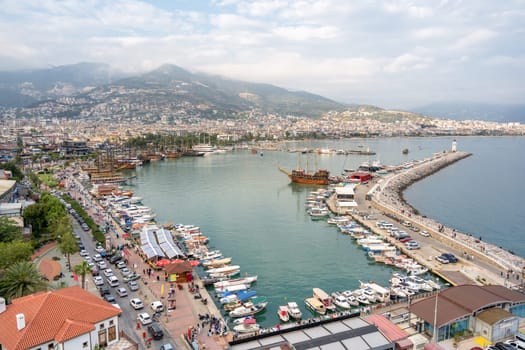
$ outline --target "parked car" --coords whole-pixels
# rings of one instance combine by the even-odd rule
[[[419,244],[417,242],[413,241],[413,242],[411,241],[406,244],[406,248],[410,250],[414,250],[419,249],[421,248]]]
[[[105,272],[103,272],[106,277],[108,277],[114,275],[112,270],[108,268],[103,271]]]
[[[132,291],[137,291],[139,288],[139,286],[137,282],[135,281],[129,281],[128,284],[129,289]]]
[[[108,286],[102,285],[104,286],[99,287],[99,291],[101,296],[103,296],[107,294],[110,294],[110,290]]]
[[[139,275],[136,273],[132,273],[126,276],[122,279],[126,282],[132,281],[136,281],[136,280],[140,279],[140,275]]]
[[[127,290],[123,287],[120,287],[116,289],[116,293],[121,297],[125,297],[129,295],[128,294]]]
[[[427,231],[423,230],[421,232],[420,230],[420,235],[426,237],[430,237],[430,235]]]
[[[100,276],[94,276],[93,279],[95,285],[98,286],[104,285],[104,281],[102,277]]]
[[[164,306],[163,306],[162,302],[158,301],[152,301],[150,305],[152,310],[155,312],[162,312],[164,310]]]
[[[149,326],[148,327],[148,331],[151,336],[154,340],[159,340],[163,338],[163,332],[161,328],[158,324],[154,323]]]
[[[437,255],[436,260],[439,262],[443,264],[448,264],[449,262],[449,260],[445,257],[441,255],[439,256],[438,257]]]
[[[124,261],[120,261],[116,263],[116,267],[120,269],[126,268],[127,266],[125,262]]]
[[[160,350],[175,350],[175,348],[171,343],[168,343],[161,345]]]
[[[144,325],[151,324],[152,322],[152,320],[149,314],[147,313],[141,313],[137,315],[137,318],[140,323]]]
[[[454,254],[450,253],[443,253],[442,256],[444,257],[452,263],[457,263],[459,260]]]
[[[95,254],[93,257],[93,261],[98,262],[102,261],[102,258],[100,254]]]
[[[407,236],[405,237],[400,239],[399,241],[403,243],[409,242],[409,241],[413,240],[411,236]]]
[[[81,249],[79,255],[80,253],[80,256],[84,257],[89,256],[89,254],[85,249]]]
[[[111,256],[109,260],[110,263],[115,264],[121,260],[121,256],[117,254],[114,254],[116,255]]]
[[[110,303],[116,303],[116,301],[115,297],[110,294],[107,294],[103,296],[104,300],[105,300]]]
[[[135,310],[142,309],[144,306],[142,300],[138,298],[133,298],[129,300],[130,304]]]

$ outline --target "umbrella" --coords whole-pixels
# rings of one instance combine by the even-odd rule
[[[170,262],[171,261],[167,259],[163,259],[158,261],[157,260],[156,266],[161,267],[163,267],[169,264]]]
[[[190,260],[190,264],[192,267],[197,266],[201,263],[200,262],[196,260],[192,260],[191,262]]]
[[[172,263],[181,263],[185,261],[181,259],[180,259],[175,259],[170,262]]]

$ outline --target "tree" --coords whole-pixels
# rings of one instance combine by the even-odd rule
[[[81,283],[82,289],[85,289],[85,280],[86,276],[91,270],[87,262],[85,261],[83,261],[79,264],[74,266],[74,272],[81,277]]]
[[[20,228],[18,228],[12,220],[6,217],[0,217],[0,242],[10,242],[16,239],[22,238],[21,237],[21,232]]]
[[[73,254],[79,251],[79,248],[76,241],[71,232],[67,232],[64,236],[60,236],[59,240],[58,247],[61,252],[62,253],[66,255],[68,260],[68,268],[70,272],[71,270],[71,263],[70,258],[71,254]]]
[[[17,240],[10,242],[0,242],[0,271],[14,264],[19,261],[29,261],[33,252],[33,247],[31,243]]]
[[[48,285],[43,279],[43,277],[39,272],[36,266],[32,263],[28,261],[19,261],[7,268],[0,278],[0,295],[9,300],[20,297],[32,294],[36,292],[42,291],[47,289]]]

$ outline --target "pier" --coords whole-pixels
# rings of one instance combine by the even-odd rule
[[[525,260],[495,245],[445,226],[432,219],[421,216],[416,209],[411,206],[403,199],[402,192],[410,185],[446,167],[471,155],[466,152],[443,152],[416,163],[413,167],[396,171],[382,177],[377,176],[367,185],[358,185],[355,190],[355,201],[359,206],[350,212],[346,211],[342,212],[337,206],[333,197],[328,200],[328,206],[332,212],[338,215],[351,215],[354,220],[371,231],[383,237],[389,242],[394,245],[404,254],[412,258],[435,274],[452,285],[473,284],[485,285],[490,284],[498,284],[510,287],[517,286],[522,283],[522,272],[525,265]],[[377,220],[384,220],[405,228],[420,245],[422,249],[408,250],[405,245],[389,235],[385,228],[376,227]],[[434,257],[446,252],[450,252],[458,256],[459,262],[455,264],[440,264]],[[424,237],[418,233],[423,230],[427,231],[431,237]],[[411,232],[408,227],[414,227],[417,232]],[[375,218],[370,220],[369,213]]]

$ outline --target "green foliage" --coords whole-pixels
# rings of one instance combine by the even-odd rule
[[[91,230],[94,240],[102,244],[105,244],[105,237],[91,217],[87,214],[77,201],[66,195],[64,195],[63,198],[66,202],[70,204],[75,211],[80,215]]]
[[[19,261],[29,261],[33,252],[33,247],[31,243],[18,240],[8,242],[0,242],[0,271],[14,264]]]
[[[17,164],[16,161],[11,161],[2,165],[2,169],[6,170],[11,171],[12,175],[12,179],[19,181],[21,181],[24,177],[24,175],[20,169],[16,164]]]
[[[36,241],[43,240],[47,240],[54,238],[53,229],[56,229],[56,223],[64,218],[67,218],[67,212],[59,200],[48,193],[44,193],[39,202],[29,206],[23,212],[24,221],[28,224],[32,224],[33,237]]]
[[[1,296],[9,300],[35,293],[36,292],[46,290],[48,285],[45,281],[35,265],[28,261],[18,261],[6,269],[2,274],[0,278],[0,296]]]
[[[58,181],[51,175],[53,174],[40,174],[38,175],[41,181],[42,182],[43,182],[50,188],[56,188],[58,185]]]
[[[42,182],[42,181],[38,175],[32,172],[29,174],[29,178],[32,183],[33,184],[35,188],[39,189]]]
[[[10,242],[16,239],[20,239],[21,237],[21,231],[19,227],[15,226],[15,223],[10,219],[6,217],[0,217],[0,242]]]
[[[83,261],[79,264],[74,266],[74,271],[77,275],[81,277],[81,283],[82,289],[85,289],[85,283],[86,275],[91,272],[91,270],[87,262],[85,261]]]
[[[71,270],[71,265],[70,258],[71,254],[73,254],[79,251],[79,248],[76,242],[76,240],[73,236],[71,231],[64,233],[64,236],[56,236],[59,237],[59,242],[58,247],[61,252],[62,253],[66,255],[68,260],[68,266],[70,272]]]

